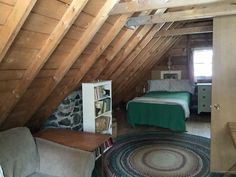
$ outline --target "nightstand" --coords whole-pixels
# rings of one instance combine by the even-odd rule
[[[211,107],[210,109],[211,101],[211,89],[212,87],[211,83],[199,83],[197,84],[198,92],[198,114],[202,112],[211,112]]]

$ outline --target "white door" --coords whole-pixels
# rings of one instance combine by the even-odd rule
[[[236,122],[236,15],[232,16],[218,17],[213,20],[213,48],[214,52],[213,57],[213,66],[212,101],[212,113],[211,138],[211,171],[228,171],[232,165],[236,164],[236,150],[232,142],[227,126],[227,122]]]

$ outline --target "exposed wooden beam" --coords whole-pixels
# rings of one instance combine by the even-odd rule
[[[113,60],[108,65],[104,70],[98,77],[98,78],[103,80],[107,79],[111,79],[111,77],[117,69],[119,69],[121,65],[132,52],[143,38],[147,36],[145,35],[149,35],[149,37],[153,32],[153,30],[151,30],[153,26],[154,25],[145,25],[145,26],[138,30],[131,39],[125,45],[119,52]],[[160,9],[162,10],[157,10],[155,14],[162,13],[163,13],[167,10],[165,9]],[[151,34],[149,34],[150,32]],[[137,50],[136,51],[137,53]]]
[[[131,14],[129,15],[124,15],[120,16],[116,22],[111,28],[100,43],[96,48],[93,53],[92,53],[87,57],[85,58],[80,61],[80,69],[78,70],[76,75],[72,78],[67,80],[67,85],[60,84],[63,82],[63,79],[58,87],[54,89],[54,93],[61,93],[59,94],[51,94],[47,100],[44,104],[36,113],[33,117],[33,119],[29,121],[28,125],[37,129],[38,128],[37,126],[42,124],[48,116],[50,116],[55,108],[72,90],[76,88],[83,77],[86,74],[93,64],[99,57],[108,46],[125,24],[126,20]]]
[[[61,19],[58,23],[53,31],[48,38],[43,46],[40,50],[39,52],[33,60],[32,64],[28,67],[19,83],[13,91],[11,96],[2,107],[0,110],[0,124],[6,119],[9,113],[20,99],[23,95],[32,82],[39,72],[40,70],[53,52],[54,50],[67,32],[70,28],[73,23],[77,18],[80,13],[86,4],[88,0],[73,0],[73,1],[70,5]]]
[[[165,2],[166,1],[150,0],[133,0],[135,1],[125,2],[124,2],[116,4],[110,13],[111,15],[127,13],[132,13],[140,11],[152,10],[166,8],[171,8],[180,7],[191,6],[204,5],[212,3],[221,2],[224,0],[181,0]]]
[[[127,43],[132,36],[133,35],[134,35],[138,28],[134,28],[136,29],[124,29],[126,30],[122,36],[117,35],[118,39],[114,39],[110,48],[107,48],[107,49],[97,61],[94,65],[84,77],[82,81],[83,82],[88,82],[93,80],[102,79],[98,77],[104,70],[108,65],[108,64],[112,62],[115,57]],[[140,16],[149,14],[151,12],[143,12],[139,14],[141,15]],[[141,38],[140,34],[139,37],[140,38]],[[150,26],[149,24],[148,26]],[[110,67],[109,68],[110,70]]]
[[[194,34],[211,33],[213,32],[213,26],[201,26],[197,27],[189,27],[176,29],[166,30],[162,30],[157,33],[154,37],[167,36],[172,36],[183,35]]]
[[[143,50],[147,50],[146,47],[147,46],[148,46],[150,41],[152,40],[154,36],[157,32],[157,31],[161,30],[163,26],[168,28],[169,28],[170,24],[167,24],[164,26],[164,23],[159,23],[161,24],[156,24],[152,29],[145,37],[136,47],[132,52],[124,61],[109,78],[110,79],[116,81],[118,78],[118,80],[122,79],[119,77],[124,74],[123,72],[129,67],[133,60],[135,60],[138,55],[143,52]],[[115,83],[116,82],[113,82],[113,87]]]
[[[100,75],[101,76],[98,76],[99,79],[103,79],[104,80],[110,78],[110,77],[117,68],[119,68],[119,67],[123,61],[132,51],[145,36],[149,31],[152,27],[152,25],[147,25],[143,27],[142,28],[133,35],[135,36],[131,38],[124,46],[115,57],[108,65]]]
[[[147,16],[137,17],[131,17],[127,22],[127,26],[136,26],[148,24],[162,23],[165,22],[181,21],[188,20],[194,20],[199,19],[210,18],[220,16],[224,16],[229,15],[236,14],[236,4],[232,3],[233,4],[227,3],[222,3],[220,4],[214,4],[214,5],[201,8],[196,8],[189,10],[180,11],[174,12],[169,12],[162,14],[151,15]]]
[[[97,80],[99,75],[101,74],[104,69],[113,59],[116,55],[136,31],[136,29],[134,30],[128,29],[124,35],[118,40],[116,42],[114,45],[114,47],[106,52],[105,53],[104,51],[105,55],[102,55],[95,64],[90,70],[84,77],[82,81],[83,82],[88,82],[93,80]]]
[[[0,31],[0,37],[1,35],[0,44],[0,62],[1,62],[7,52],[13,41],[17,35],[28,16],[29,14],[36,2],[36,0],[17,0],[17,1],[13,9],[6,22],[2,27]]]
[[[117,100],[113,103],[116,105],[121,101],[121,97],[120,99],[119,95],[123,95],[124,99],[128,96],[131,91],[132,93],[136,85],[138,85],[138,83],[142,82],[146,75],[157,61],[175,44],[179,39],[179,37],[172,37],[168,39],[166,39],[165,43],[158,48],[157,48],[159,52],[158,53],[154,53],[150,56],[144,60],[144,61],[139,67],[135,68],[135,69],[134,73],[124,78],[125,81],[123,85],[120,89],[119,92],[115,93],[114,98],[114,100]]]
[[[129,78],[132,77],[135,70],[139,69],[140,65],[143,63],[153,55],[156,53],[156,50],[160,51],[167,42],[167,40],[168,39],[159,37],[160,38],[156,38],[152,39],[142,52],[128,65],[124,66],[124,70],[120,76],[114,80],[113,85],[115,89],[114,88],[113,93],[114,95],[121,91],[124,86]]]
[[[109,16],[108,14],[114,5],[118,0],[107,0],[96,16],[93,20],[89,25],[87,29],[83,34],[83,35],[79,40],[74,46],[68,55],[56,71],[52,79],[48,81],[43,89],[43,91],[32,106],[31,110],[25,118],[21,123],[24,125],[38,109],[42,104],[60,83],[71,67],[77,59],[81,64],[75,77],[68,81],[67,85],[65,85],[65,89],[58,96],[57,101],[59,98],[59,102],[75,88],[86,73],[106,48],[119,32],[125,24],[126,20],[130,15],[127,14],[120,16],[113,26],[111,27],[109,31],[101,41],[100,43],[93,51],[89,56],[84,58],[80,60],[79,56],[80,56],[89,43],[104,23]],[[53,105],[53,108],[50,106],[53,110],[57,105]]]

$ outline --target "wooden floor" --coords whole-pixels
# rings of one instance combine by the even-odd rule
[[[187,127],[187,131],[186,133],[197,135],[210,138],[210,115],[208,114],[204,114],[196,115],[198,114],[193,114],[187,119],[186,123]],[[117,122],[117,134],[120,135],[130,133],[148,131],[153,131],[157,130],[158,131],[162,130],[164,131],[168,131],[168,129],[166,129],[150,126],[137,126],[134,128],[129,125],[128,125],[127,121],[126,112],[125,110],[116,110],[114,113],[114,117],[116,118]]]

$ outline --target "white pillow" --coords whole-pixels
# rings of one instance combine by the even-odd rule
[[[4,177],[2,167],[1,169],[1,164],[0,166],[0,177]]]
[[[194,92],[194,85],[188,80],[170,80],[170,90],[171,92],[178,91],[185,91],[189,92],[193,94]]]
[[[163,80],[149,80],[148,83],[149,87],[149,91],[169,91],[170,86],[169,81],[169,79],[165,79]]]

